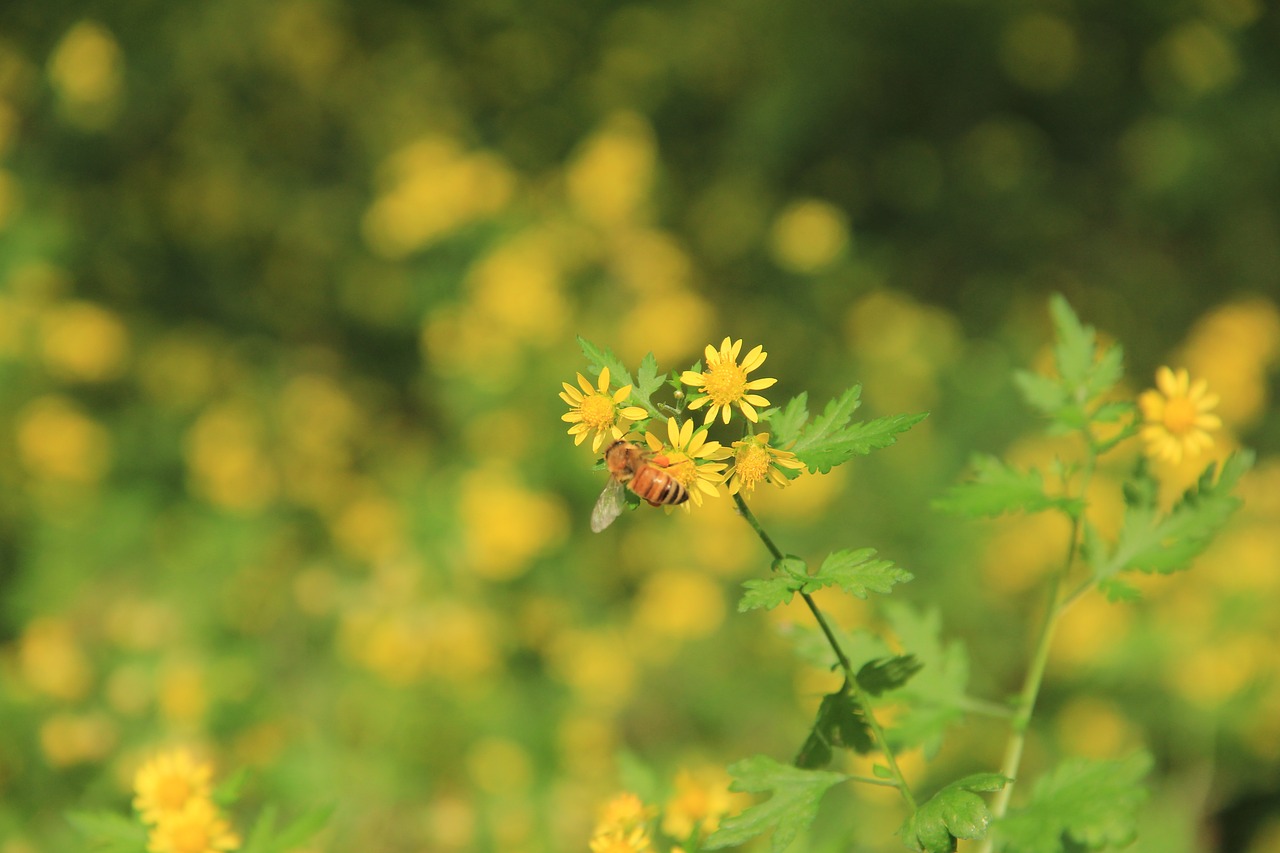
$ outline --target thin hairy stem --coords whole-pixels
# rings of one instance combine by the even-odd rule
[[[913,812],[917,809],[917,803],[901,770],[884,731],[872,711],[865,695],[858,685],[850,662],[825,617],[811,596],[801,591],[800,595],[814,617],[837,658],[845,679],[845,689],[851,698],[864,712],[864,717],[876,743],[882,752],[893,780],[878,783],[896,787]],[[739,493],[733,495],[739,513],[753,529],[776,561],[782,560],[784,555],[759,523]]]

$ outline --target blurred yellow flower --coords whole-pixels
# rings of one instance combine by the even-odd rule
[[[222,853],[240,848],[240,840],[209,799],[193,798],[178,810],[163,813],[150,834],[147,849],[153,853]]]
[[[595,431],[596,436],[593,442],[593,451],[598,453],[606,437],[611,435],[614,440],[622,438],[629,423],[643,419],[647,413],[643,408],[632,406],[621,406],[631,394],[632,385],[623,386],[613,393],[609,391],[610,377],[609,368],[604,366],[599,375],[597,387],[593,386],[580,372],[577,376],[581,390],[567,383],[562,383],[565,390],[559,395],[571,410],[562,416],[562,420],[573,424],[568,430],[569,434],[575,436],[575,445],[580,445],[590,432]]]
[[[730,780],[723,770],[717,768],[696,772],[681,769],[675,779],[675,792],[666,804],[662,824],[662,832],[671,838],[683,840],[691,838],[696,831],[701,839],[717,829],[722,817],[741,808],[742,795],[731,794],[729,788]]]
[[[629,792],[622,792],[617,794],[602,807],[594,835],[599,836],[611,833],[623,834],[642,826],[651,816],[652,810],[646,807],[636,794]]]
[[[733,443],[734,452],[734,462],[729,481],[729,493],[750,495],[758,482],[767,481],[784,488],[789,481],[781,469],[801,470],[805,467],[791,452],[780,450],[769,445],[769,433],[761,433]]]
[[[1168,367],[1161,367],[1156,374],[1157,389],[1150,389],[1140,395],[1138,400],[1143,416],[1144,424],[1141,434],[1147,444],[1147,454],[1155,458],[1178,464],[1185,457],[1193,457],[1214,444],[1208,431],[1221,427],[1221,418],[1208,412],[1218,404],[1219,396],[1207,392],[1207,382],[1201,379],[1191,383],[1187,369],[1174,371]]]
[[[114,313],[95,304],[77,301],[64,304],[52,309],[42,318],[40,336],[42,356],[50,371],[60,378],[73,381],[94,382],[116,379],[123,375],[129,348],[128,333],[124,324]]]
[[[650,848],[650,839],[646,831],[641,827],[637,827],[629,832],[613,831],[597,835],[591,839],[589,847],[592,853],[642,853]]]
[[[732,342],[725,336],[718,351],[710,345],[705,348],[706,366],[702,374],[686,370],[680,378],[684,384],[701,388],[704,393],[690,401],[689,410],[696,410],[711,403],[704,423],[709,424],[721,410],[723,422],[729,423],[731,406],[736,404],[748,420],[757,423],[758,417],[755,408],[770,405],[767,399],[748,392],[768,388],[777,382],[775,378],[748,380],[747,374],[761,366],[768,357],[762,346],[757,346],[747,353],[740,365],[737,360],[743,341]]]
[[[675,418],[670,418],[667,423],[670,446],[665,445],[661,439],[651,433],[646,434],[646,443],[654,452],[663,454],[667,460],[666,471],[687,489],[690,500],[681,505],[687,510],[691,503],[701,507],[704,493],[713,497],[720,497],[716,485],[723,482],[725,463],[717,461],[732,454],[717,441],[706,441],[707,432],[701,429],[695,433],[693,421],[686,421],[682,426]]]
[[[84,698],[91,686],[92,672],[90,662],[79,642],[73,624],[64,618],[47,616],[36,618],[25,627],[18,644],[18,669],[29,685],[39,691],[59,699],[74,701]]]
[[[191,801],[206,799],[210,794],[211,766],[206,762],[197,762],[187,749],[175,749],[155,756],[137,771],[134,781],[135,798],[133,803],[145,823],[155,824],[164,817],[182,811]]]

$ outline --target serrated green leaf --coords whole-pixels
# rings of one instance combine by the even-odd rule
[[[932,506],[942,511],[972,517],[991,517],[1014,511],[1036,512],[1057,508],[1074,516],[1083,511],[1083,501],[1047,494],[1039,470],[1019,471],[993,456],[976,453],[971,459],[972,479],[964,483],[953,485],[945,496],[934,501]]]
[[[885,604],[885,612],[891,629],[905,651],[915,656],[921,664],[919,672],[904,686],[890,693],[890,697],[902,700],[905,708],[888,733],[889,742],[896,748],[922,745],[927,755],[933,755],[941,745],[942,737],[947,727],[961,719],[968,704],[966,692],[969,668],[967,655],[962,645],[955,641],[944,643],[941,638],[941,617],[936,609],[919,612],[907,605],[890,602]]]
[[[1097,400],[1118,382],[1123,373],[1123,349],[1117,345],[1104,346],[1098,343],[1095,330],[1081,322],[1067,301],[1058,293],[1050,299],[1050,310],[1055,331],[1054,360],[1058,376],[1046,377],[1024,371],[1015,372],[1014,381],[1030,406],[1053,419],[1052,432],[1062,432],[1084,428],[1090,420],[1107,421],[1119,416],[1121,409],[1105,405],[1095,410],[1091,419],[1087,411]]]
[[[807,391],[802,393],[788,401],[783,408],[777,410],[767,419],[771,436],[771,445],[787,450],[791,444],[797,440],[809,417],[807,406]]]
[[[918,809],[903,825],[900,833],[908,847],[928,853],[951,853],[955,848],[955,839],[984,839],[991,818],[986,803],[979,794],[998,790],[1008,781],[998,774],[984,773],[970,776],[949,784],[924,803]]]
[[[769,830],[774,829],[771,848],[776,853],[784,850],[798,834],[812,823],[822,797],[830,787],[847,779],[847,775],[828,771],[807,770],[784,764],[761,754],[732,764],[728,769],[734,780],[730,790],[772,794],[769,799],[721,821],[720,827],[705,840],[703,849],[712,850],[740,844]]]
[[[1025,402],[1032,408],[1051,416],[1060,411],[1067,402],[1066,392],[1057,380],[1030,371],[1016,370],[1013,377],[1014,383],[1021,393]]]
[[[650,351],[642,360],[636,378],[631,397],[636,402],[643,407],[654,417],[664,419],[651,400],[653,394],[665,384],[665,375],[659,373],[655,356]]]
[[[865,548],[857,550],[842,550],[829,554],[817,572],[807,578],[803,590],[810,593],[827,586],[836,585],[846,592],[864,600],[870,592],[889,594],[895,584],[910,581],[914,577],[911,573],[896,566],[891,561],[871,559],[876,555],[875,549]]]
[[[66,815],[68,821],[85,839],[88,846],[98,853],[145,853],[147,845],[147,831],[139,822],[116,813],[107,811],[71,812]]]
[[[861,754],[869,753],[875,746],[863,711],[847,691],[842,690],[825,696],[821,703],[813,726],[795,761],[796,766],[807,769],[815,769],[825,766],[830,762],[834,748],[852,749]]]
[[[1082,324],[1067,300],[1060,294],[1053,294],[1050,299],[1050,311],[1055,331],[1054,359],[1059,375],[1068,388],[1081,384],[1087,376],[1094,362],[1095,330]]]
[[[743,613],[756,609],[770,609],[790,602],[799,585],[794,579],[788,576],[749,580],[742,583],[746,591],[739,600],[738,612]]]
[[[610,370],[610,385],[615,388],[627,385],[635,386],[635,382],[626,368],[618,357],[609,348],[599,348],[581,336],[577,336],[577,341],[592,370],[597,372],[606,367]]]
[[[1168,573],[1187,568],[1194,557],[1201,553],[1241,503],[1231,492],[1241,476],[1252,466],[1255,456],[1250,450],[1233,453],[1223,465],[1221,476],[1214,480],[1216,466],[1210,465],[1198,481],[1167,514],[1162,515],[1153,504],[1155,494],[1140,481],[1126,490],[1127,507],[1124,521],[1114,549],[1108,549],[1099,541],[1089,542],[1087,550],[1097,579],[1104,582],[1123,570]]]
[[[921,669],[921,662],[913,655],[902,655],[889,658],[870,661],[857,670],[856,679],[859,687],[869,695],[876,696],[903,686],[915,674]]]
[[[1128,844],[1135,836],[1137,810],[1148,794],[1141,782],[1151,768],[1151,759],[1144,752],[1119,760],[1071,759],[1036,782],[1029,802],[999,821],[995,829],[1000,849],[1022,853],[1061,853],[1068,848],[1063,843],[1064,835],[1088,850]]]
[[[1121,420],[1127,415],[1136,413],[1137,409],[1133,403],[1126,401],[1113,401],[1104,404],[1094,411],[1091,419],[1096,423],[1114,423]]]
[[[895,444],[898,436],[928,416],[927,413],[890,416],[863,423],[858,423],[832,430],[823,429],[819,435],[813,428],[818,422],[805,429],[792,450],[811,473],[827,473],[834,467],[851,459]]]

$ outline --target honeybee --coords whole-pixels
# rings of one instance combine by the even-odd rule
[[[604,458],[610,477],[592,512],[591,527],[594,532],[600,532],[610,525],[621,513],[625,505],[624,486],[655,507],[666,505],[678,505],[688,500],[688,490],[666,470],[670,463],[665,456],[656,455],[631,442],[621,439],[612,443],[605,451]]]

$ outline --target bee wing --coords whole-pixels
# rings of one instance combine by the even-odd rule
[[[591,529],[595,532],[601,532],[611,524],[622,512],[625,506],[625,499],[623,483],[611,477],[597,500],[591,516]]]

